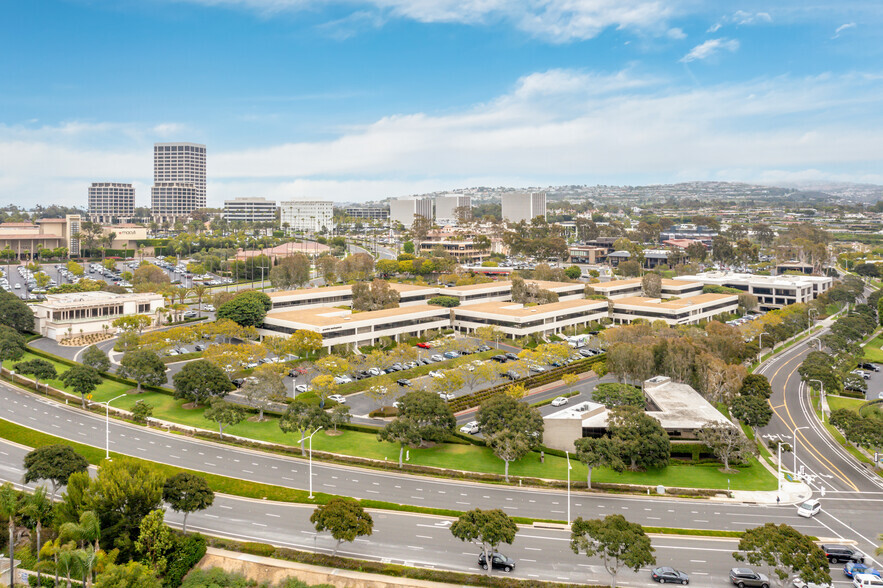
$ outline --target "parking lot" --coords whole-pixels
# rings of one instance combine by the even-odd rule
[[[860,370],[870,376],[870,378],[865,380],[867,387],[866,399],[871,400],[883,397],[883,365],[879,364],[870,364],[876,366],[879,371],[875,371],[867,369]]]

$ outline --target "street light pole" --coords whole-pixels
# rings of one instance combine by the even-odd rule
[[[570,485],[571,471],[572,467],[569,460],[569,454],[566,450],[567,466],[568,471],[567,486],[567,524],[570,525],[571,519],[571,508],[570,489]]]
[[[106,410],[106,460],[111,461],[111,459],[109,456],[109,407],[110,403],[128,394],[124,394],[100,404],[105,404]]]
[[[758,364],[760,364],[760,362],[762,355],[762,337],[764,333],[760,332],[758,336],[758,344],[759,348],[758,353]]]
[[[309,439],[309,494],[308,498],[313,500],[314,496],[313,494],[312,471],[312,438],[317,432],[324,427],[320,426],[311,434],[307,437],[302,438],[299,442],[303,442],[305,439]]]
[[[794,437],[793,439],[794,443],[792,448],[793,456],[793,473],[796,478],[797,472],[797,463],[796,450],[798,441],[798,437],[797,432],[802,429],[806,429],[811,428],[808,426],[804,426],[793,429],[793,433]]]

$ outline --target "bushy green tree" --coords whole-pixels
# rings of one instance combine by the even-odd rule
[[[328,531],[337,542],[333,554],[335,556],[342,541],[351,542],[362,536],[370,536],[373,532],[373,519],[355,499],[338,497],[330,500],[325,504],[317,507],[310,518],[317,532]]]
[[[226,373],[221,368],[206,360],[197,360],[186,364],[182,370],[173,376],[175,391],[175,397],[186,399],[198,405],[214,398],[221,398],[235,388]]]
[[[134,380],[137,384],[137,390],[140,394],[143,385],[159,386],[167,382],[166,367],[156,353],[147,350],[135,349],[126,352],[120,361],[119,375]]]
[[[84,352],[82,358],[82,362],[83,364],[93,368],[100,372],[108,372],[110,368],[110,361],[106,354],[101,349],[94,345],[90,345]]]

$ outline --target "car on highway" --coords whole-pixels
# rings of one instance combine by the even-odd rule
[[[460,427],[460,432],[466,434],[476,434],[480,431],[480,427],[478,421],[471,421]]]
[[[865,559],[864,553],[850,546],[835,544],[824,544],[820,545],[830,563],[851,562],[864,563]]]
[[[848,562],[843,569],[844,575],[849,578],[853,578],[855,574],[864,573],[874,575],[881,577],[881,572],[873,568],[871,568],[862,563]]]
[[[732,568],[729,575],[731,583],[741,588],[749,587],[750,588],[770,588],[770,579],[765,575],[748,568]]]
[[[339,404],[345,404],[347,399],[343,396],[339,394],[334,394],[329,396],[328,395],[328,399],[336,402]]]
[[[856,573],[853,578],[853,586],[856,588],[883,588],[883,579],[875,575],[862,573]]]
[[[515,561],[500,553],[494,553],[491,557],[491,565],[492,569],[501,569],[505,572],[510,572],[515,566]],[[485,554],[483,552],[479,554],[478,563],[481,568],[486,570],[488,567]]]
[[[675,583],[685,585],[689,583],[689,576],[685,573],[666,566],[658,567],[651,571],[651,578],[658,583]]]
[[[819,500],[815,499],[810,499],[800,504],[797,509],[797,514],[804,517],[810,518],[817,514],[821,511],[821,504]]]
[[[568,398],[561,396],[559,396],[552,400],[551,405],[554,407],[558,407],[566,405],[568,402]]]

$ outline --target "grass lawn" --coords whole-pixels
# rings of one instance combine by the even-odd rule
[[[876,337],[864,345],[864,358],[870,362],[883,363],[883,344],[883,334]]]
[[[128,385],[110,380],[104,379],[102,384],[99,385],[93,394],[93,400],[100,402],[116,397],[130,389]],[[69,369],[69,366],[26,352],[20,360],[16,361],[4,361],[2,366],[12,370],[12,365],[21,361],[27,361],[35,359],[43,359],[53,364],[58,374],[61,375]],[[41,380],[40,384],[48,383],[52,387],[61,390],[68,391],[61,380],[55,379],[50,380]]]
[[[827,398],[828,405],[831,410],[844,409],[852,410],[857,412],[860,407],[866,403],[866,401],[859,399],[835,396],[829,396]]]

